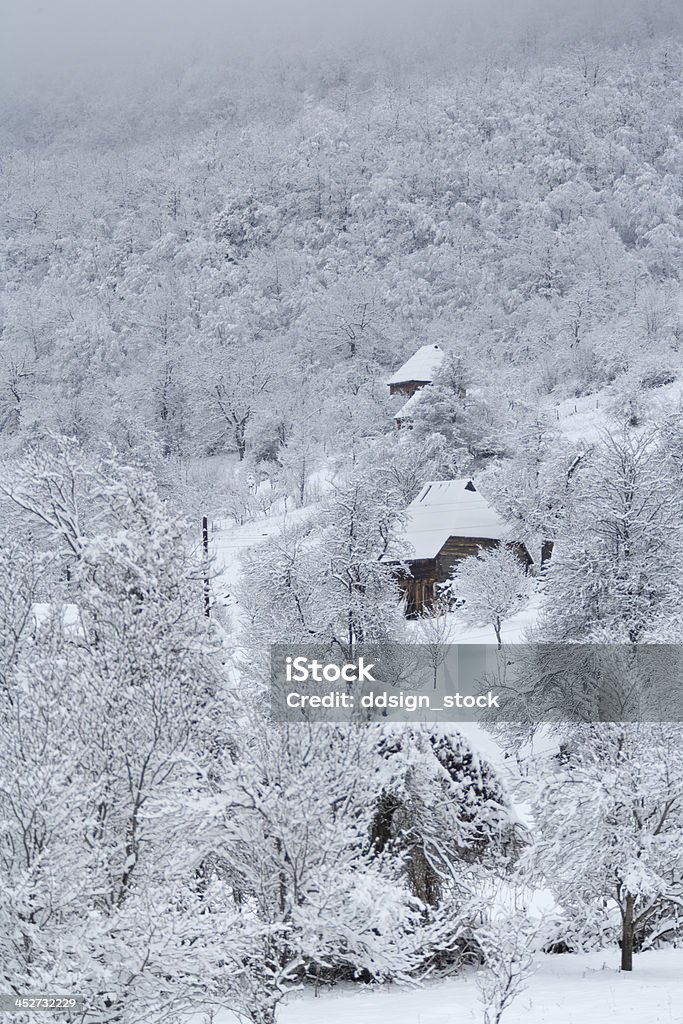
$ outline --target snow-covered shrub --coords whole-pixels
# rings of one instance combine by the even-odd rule
[[[522,992],[535,969],[534,956],[536,929],[526,916],[519,912],[507,913],[501,912],[493,916],[490,922],[480,928],[478,935],[482,963],[476,979],[483,1008],[483,1024],[499,1024],[505,1012]]]

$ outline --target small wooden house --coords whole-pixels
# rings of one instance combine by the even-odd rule
[[[408,396],[408,400],[395,415],[394,419],[396,427],[410,426],[412,422],[413,411],[418,398],[419,391],[432,383],[440,367],[444,357],[444,352],[437,344],[423,346],[387,381],[391,394],[400,394]]]
[[[399,582],[406,595],[406,614],[412,616],[429,609],[438,595],[438,584],[447,582],[456,563],[466,557],[477,555],[480,549],[506,544],[513,548],[527,569],[534,563],[525,545],[511,538],[509,527],[476,488],[470,479],[427,482],[406,511],[406,520],[398,541],[397,555],[408,568],[410,575],[399,569]]]
[[[423,346],[394,373],[387,383],[391,394],[404,394],[410,397],[421,388],[433,381],[444,357],[444,352],[437,344]]]

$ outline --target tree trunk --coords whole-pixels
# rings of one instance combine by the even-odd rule
[[[494,629],[496,637],[497,642],[497,646],[499,650],[502,648],[501,627],[501,621],[500,617],[497,617],[494,623]]]
[[[245,428],[243,424],[237,424],[235,431],[235,438],[237,447],[239,462],[243,461],[245,457],[246,449]]]
[[[621,967],[622,971],[629,972],[633,970],[634,920],[634,899],[632,895],[628,894],[625,899],[625,903],[622,912]]]

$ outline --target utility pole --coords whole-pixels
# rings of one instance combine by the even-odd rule
[[[203,515],[202,520],[202,543],[204,559],[204,575],[203,579],[204,599],[204,613],[207,618],[210,617],[211,600],[209,574],[209,540],[208,517]]]

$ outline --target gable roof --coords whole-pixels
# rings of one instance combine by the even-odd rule
[[[428,383],[432,381],[443,360],[444,352],[438,345],[425,345],[418,349],[393,375],[387,382],[388,385],[406,383],[411,381]]]
[[[397,539],[397,547],[401,556],[408,560],[435,558],[450,536],[499,540],[508,538],[509,528],[495,510],[477,490],[471,480],[466,479],[434,481],[425,484],[416,498],[407,508],[405,524]]]
[[[403,405],[394,416],[394,420],[400,421],[406,419],[412,419],[416,407],[424,393],[424,388],[415,392]]]

